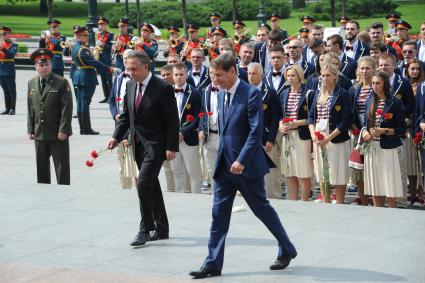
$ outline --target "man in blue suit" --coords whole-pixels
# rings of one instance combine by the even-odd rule
[[[232,208],[237,189],[241,193],[247,203],[256,216],[264,223],[278,241],[278,256],[275,262],[270,266],[270,270],[285,269],[297,254],[296,249],[290,241],[282,225],[276,212],[267,200],[264,185],[264,177],[274,165],[265,153],[262,145],[263,115],[260,91],[256,88],[239,79],[237,75],[235,58],[229,54],[222,54],[212,61],[210,66],[212,74],[213,82],[223,89],[218,96],[218,103],[220,140],[214,176],[215,181],[212,214],[212,224],[208,246],[209,252],[200,270],[189,272],[195,278],[203,278],[211,276],[220,276],[223,265],[224,256],[225,240],[229,227]]]

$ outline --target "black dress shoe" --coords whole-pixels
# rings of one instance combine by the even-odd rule
[[[295,254],[287,256],[282,256],[277,258],[275,262],[271,265],[269,266],[270,270],[280,270],[284,269],[289,265],[290,261],[296,257],[297,256],[297,252],[295,252]]]
[[[107,103],[108,99],[106,98],[102,99],[104,100],[99,101],[99,103]]]
[[[5,115],[9,114],[9,111],[11,110],[8,109],[4,110],[4,111],[0,113],[1,115]]]
[[[15,115],[15,110],[11,109],[8,114],[11,115]]]
[[[169,239],[169,234],[167,233],[159,233],[156,231],[151,231],[150,234],[150,241],[155,241],[160,240]]]
[[[144,231],[139,231],[135,238],[134,239],[131,243],[130,245],[134,247],[140,247],[145,245],[145,243],[149,241],[149,233],[145,233]]]
[[[207,266],[203,266],[199,271],[192,271],[188,274],[194,278],[192,279],[199,279],[208,277],[221,276],[221,270],[217,270]]]

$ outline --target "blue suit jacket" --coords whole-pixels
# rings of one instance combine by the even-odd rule
[[[196,86],[193,77],[193,69],[190,69],[188,72],[188,78],[187,82],[189,83],[200,91],[206,87],[211,83],[211,80],[209,74],[209,69],[205,67],[204,66],[204,71],[201,75],[198,86],[197,84]]]
[[[415,107],[415,99],[410,81],[407,79],[396,73],[395,77],[394,82],[391,88],[392,88],[392,94],[402,101],[405,109],[405,116],[409,118],[410,118],[414,111]]]
[[[191,85],[187,84],[186,87],[183,98],[182,103],[180,106],[181,114],[179,118],[180,132],[183,134],[185,143],[190,146],[194,146],[198,145],[198,131],[197,131],[199,123],[199,114],[201,106],[201,97],[199,91]],[[192,122],[187,123],[186,115],[191,115],[196,119]],[[176,106],[179,107],[179,105]]]
[[[363,125],[362,121],[360,121],[359,112],[357,102],[360,95],[360,93],[362,85],[360,84],[354,84],[349,90],[349,94],[351,101],[352,105],[353,123],[358,129],[360,129],[364,126]],[[366,102],[367,104],[367,102],[369,98],[367,98]]]
[[[272,88],[263,80],[260,94],[262,99],[262,105],[264,116],[262,142],[264,146],[267,142],[275,143],[277,133],[278,129],[279,119],[279,100],[275,90]]]
[[[264,43],[257,43],[255,46],[255,52],[253,62],[257,62],[261,64],[264,70],[266,59],[267,61],[266,54],[267,42]]]
[[[349,57],[344,53],[341,62],[340,72],[352,80],[356,79],[356,73],[357,65],[357,61],[356,61]]]
[[[269,172],[269,168],[276,167],[268,157],[263,148],[262,142],[263,120],[263,115],[260,91],[255,87],[241,80],[235,93],[226,115],[224,115],[224,108],[225,92],[220,90],[218,98],[218,107],[220,138],[216,166],[214,173],[214,178],[225,177],[229,177],[242,180],[256,179],[262,177]],[[230,173],[230,168],[234,161],[237,161],[245,166],[241,175],[234,175]]]
[[[246,71],[238,66],[240,65],[238,63],[237,66],[237,71],[239,79],[240,79],[248,83],[249,83],[248,79],[248,75],[247,71]]]
[[[120,113],[122,112],[122,111],[124,100],[120,101],[116,101],[116,97],[118,97],[119,92],[121,89],[122,84],[124,79],[124,72],[123,72],[119,75],[114,77],[110,96],[108,100],[109,108],[113,119],[115,120],[115,116]],[[121,99],[124,95],[120,95]]]
[[[389,97],[385,102],[384,109],[383,107],[384,115],[391,112],[392,116],[391,119],[384,119],[379,127],[386,128],[393,128],[395,131],[395,135],[391,136],[387,135],[380,135],[380,146],[384,149],[388,149],[395,148],[402,145],[401,138],[404,137],[406,131],[405,114],[404,110],[403,103],[395,97]],[[369,113],[369,110],[374,97],[369,97],[366,107],[366,113]],[[365,119],[363,126],[369,129],[368,124],[368,119]]]

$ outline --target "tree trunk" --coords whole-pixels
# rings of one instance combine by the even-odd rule
[[[342,16],[346,16],[346,7],[347,1],[345,0],[341,0],[341,14]]]
[[[120,0],[115,0],[115,3],[120,3]]]
[[[181,6],[182,20],[183,27],[186,39],[187,37],[188,39],[187,27],[188,23],[187,20],[187,9],[186,0],[182,0]]]
[[[44,15],[47,14],[47,0],[40,0],[39,12]]]
[[[51,20],[53,19],[53,1],[55,0],[47,0],[47,9],[48,19]]]
[[[294,9],[298,9],[303,8],[306,6],[305,0],[292,0],[292,6]]]
[[[136,0],[136,15],[137,35],[139,35],[139,31],[141,27],[141,21],[140,4],[140,0]]]
[[[335,14],[335,0],[330,0],[331,11],[331,15],[332,27],[336,27]]]
[[[232,19],[235,20],[238,18],[237,7],[237,2],[236,0],[232,0]]]

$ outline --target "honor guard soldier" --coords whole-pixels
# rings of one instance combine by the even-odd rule
[[[151,67],[151,71],[154,72],[155,65],[154,61],[158,54],[158,44],[156,40],[151,37],[153,37],[154,29],[148,22],[144,22],[140,30],[140,38],[136,37],[132,39],[129,44],[130,48],[131,48],[137,51],[141,51],[146,53],[149,57],[151,61],[152,61],[150,65]]]
[[[73,83],[77,88],[77,114],[80,127],[80,134],[85,135],[95,135],[100,134],[91,128],[90,112],[89,111],[90,104],[96,88],[98,84],[96,69],[100,72],[103,72],[111,75],[114,73],[119,74],[121,70],[106,65],[101,62],[96,60],[90,50],[87,46],[88,42],[88,30],[86,26],[81,27],[77,26],[74,32],[78,38],[72,49],[72,59],[77,67],[73,79]]]
[[[269,18],[271,22],[271,26],[272,30],[278,30],[282,35],[283,41],[286,41],[288,37],[288,32],[280,27],[280,16],[276,13],[272,13]]]
[[[344,40],[345,38],[345,29],[347,22],[351,20],[349,17],[345,16],[340,16],[338,20],[339,20],[340,27],[339,34]]]
[[[128,33],[129,21],[129,19],[125,18],[121,18],[118,23],[118,29],[119,27],[120,34],[114,36],[114,42],[112,46],[112,53],[114,54],[115,58],[115,67],[124,70],[123,58],[123,54],[125,50],[129,48],[128,44],[134,36],[134,35]]]
[[[16,76],[14,58],[16,54],[18,49],[18,45],[12,42],[10,38],[11,29],[5,26],[0,26],[0,84],[3,90],[5,103],[5,110],[1,114],[15,115],[16,95],[16,84],[15,80]]]
[[[64,65],[62,52],[66,40],[65,36],[60,34],[59,25],[62,23],[58,20],[52,19],[46,23],[50,26],[49,30],[42,31],[39,43],[39,48],[45,48],[49,50],[54,54],[51,60],[52,69],[53,73],[54,73],[63,77],[64,75]]]
[[[50,157],[52,156],[55,167],[57,183],[61,185],[70,185],[70,167],[69,138],[72,134],[72,128],[71,124],[73,103],[71,89],[67,80],[61,76],[53,73],[51,61],[55,54],[48,49],[42,48],[34,51],[31,55],[31,59],[35,64],[35,68],[38,75],[29,81],[28,86],[28,95],[27,99],[28,107],[28,116],[27,131],[29,138],[35,142],[37,171],[37,179],[38,183],[51,184],[50,171]]]
[[[306,50],[308,48],[309,40],[309,29],[305,28],[301,28],[299,31],[299,38],[303,45],[304,50]]]
[[[94,55],[95,59],[99,61],[108,66],[112,66],[112,46],[114,38],[114,34],[106,30],[109,22],[107,18],[99,16],[97,20],[99,30],[96,34],[96,45],[94,51]],[[108,71],[98,70],[101,78],[104,97],[105,98],[98,103],[106,103],[109,97],[112,86],[112,75]]]
[[[72,57],[72,48],[76,41],[76,36],[75,32],[81,28],[79,25],[74,25],[72,30],[74,34],[74,36],[71,40],[67,40],[64,45],[63,47],[63,51],[62,52],[63,56]],[[70,66],[70,78],[73,85],[74,93],[74,94],[77,100],[77,87],[73,82],[73,77],[75,73],[77,67],[74,61],[71,61]]]
[[[182,53],[182,62],[186,62],[185,63],[189,70],[191,67],[190,62],[191,54],[191,50],[195,48],[199,48],[204,49],[203,45],[200,41],[198,37],[198,31],[199,29],[197,25],[193,24],[188,24],[187,28],[189,36],[189,40],[185,43]]]
[[[214,28],[219,27],[219,26],[221,23],[221,16],[219,13],[213,12],[209,14],[210,24],[211,22],[211,27],[207,29],[207,31],[205,37],[205,44],[207,45],[212,42],[212,33]]]
[[[304,16],[301,18],[301,22],[303,22],[303,28],[305,28],[309,30],[310,31],[312,30],[313,26],[313,25],[316,21],[313,17],[309,16]]]
[[[234,36],[233,34],[234,48],[235,54],[239,54],[240,48],[241,45],[245,43],[250,41],[249,30],[246,31],[244,30],[246,26],[243,21],[239,20],[235,20],[234,22],[233,20]]]
[[[166,51],[164,51],[164,57],[168,57],[171,54],[176,54],[180,55],[183,49],[185,42],[183,35],[179,37],[180,29],[176,26],[170,26],[166,29],[169,33],[169,38],[166,45]]]
[[[394,48],[397,52],[397,60],[403,60],[402,49],[403,43],[409,40],[409,37],[408,30],[412,28],[410,24],[403,20],[397,20],[395,28],[396,30],[396,35],[392,37],[387,41],[390,46]]]
[[[387,15],[386,18],[388,25],[388,31],[386,32],[387,34],[392,36],[393,35],[396,33],[396,22],[401,19],[399,15],[394,13],[391,13]]]
[[[218,44],[220,40],[227,37],[227,32],[222,28],[218,26],[212,28],[211,35],[212,40],[211,43],[211,47],[209,47],[208,52],[209,60],[211,61],[217,57],[220,53]]]

